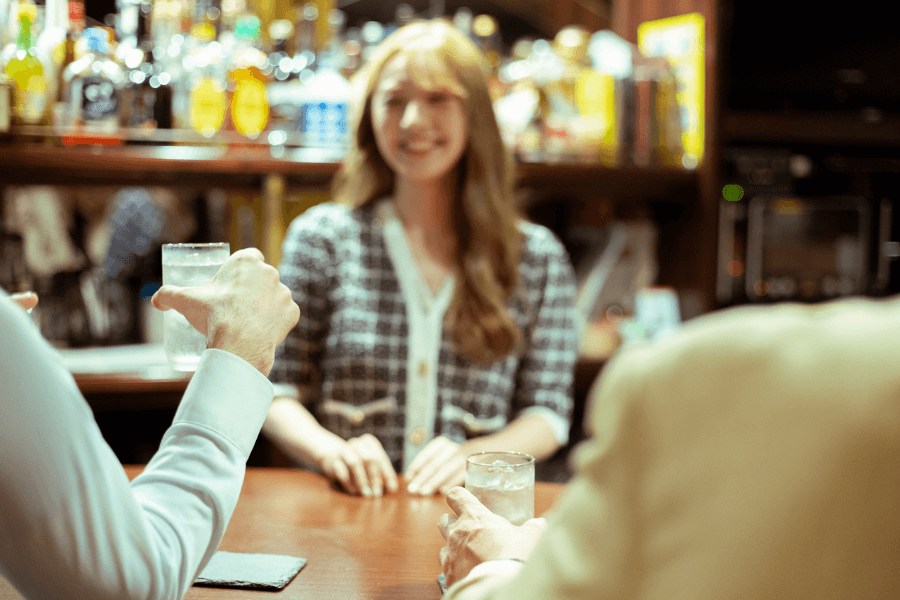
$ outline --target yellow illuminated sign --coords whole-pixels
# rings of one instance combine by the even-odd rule
[[[682,136],[685,152],[683,163],[686,168],[694,168],[701,162],[704,146],[705,20],[698,12],[674,17],[642,23],[638,28],[638,50],[646,57],[664,57],[670,62],[677,82],[676,96],[681,112]]]

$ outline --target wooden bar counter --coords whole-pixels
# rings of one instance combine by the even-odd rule
[[[189,600],[245,599],[278,598],[285,600],[437,600],[442,596],[436,579],[441,570],[438,554],[444,542],[436,526],[441,516],[451,512],[444,496],[418,497],[403,492],[372,499],[351,496],[339,491],[321,476],[296,469],[249,468],[237,506],[219,549],[232,552],[282,554],[306,558],[308,563],[283,591],[269,592],[192,586],[185,598]],[[552,506],[563,489],[564,485],[538,482],[535,488],[535,515],[540,516]],[[20,596],[5,579],[0,578],[0,600],[21,600]],[[141,472],[144,466],[126,466],[125,471],[131,479]]]

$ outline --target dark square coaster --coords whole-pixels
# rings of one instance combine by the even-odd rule
[[[281,555],[237,553],[217,551],[193,585],[202,586],[252,589],[271,591],[283,589],[306,564],[308,559]]]

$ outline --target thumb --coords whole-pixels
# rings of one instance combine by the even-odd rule
[[[206,335],[208,326],[207,320],[208,312],[208,301],[209,293],[206,289],[207,286],[185,287],[170,285],[163,285],[150,299],[154,307],[162,311],[174,310],[179,313],[201,334]]]
[[[543,517],[537,517],[539,518],[534,518],[527,521],[522,525],[523,527],[528,526],[532,527],[542,532],[546,530],[547,526],[547,520]]]
[[[163,285],[155,292],[151,298],[151,304],[157,309],[163,311],[167,311],[174,308],[178,310],[177,306],[181,301],[178,297],[183,295],[181,287],[172,285]]]
[[[487,511],[487,508],[468,490],[463,487],[457,486],[450,489],[447,493],[447,503],[459,517],[465,514],[471,514],[480,510]]]

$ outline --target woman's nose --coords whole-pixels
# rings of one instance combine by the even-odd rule
[[[401,126],[405,128],[413,127],[424,123],[427,117],[425,109],[419,101],[414,100],[407,103],[401,121]]]

